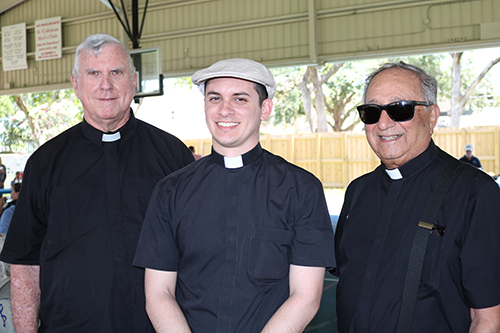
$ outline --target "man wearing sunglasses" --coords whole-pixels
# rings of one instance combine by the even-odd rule
[[[364,104],[358,107],[359,115],[364,123],[367,140],[382,163],[375,170],[355,180],[349,185],[335,235],[337,271],[340,278],[337,291],[337,311],[339,332],[396,332],[397,330],[411,249],[418,225],[443,170],[454,158],[437,147],[431,137],[440,112],[437,102],[437,81],[420,68],[402,62],[385,64],[368,77],[364,95]],[[500,190],[488,175],[462,162],[454,173],[433,227],[425,234],[428,238],[420,278],[416,284],[417,293],[415,310],[410,312],[413,320],[409,326],[412,332],[500,332],[500,241]]]

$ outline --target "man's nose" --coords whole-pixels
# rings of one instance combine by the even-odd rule
[[[234,112],[233,106],[232,106],[230,102],[223,101],[220,105],[218,112],[219,114],[223,116],[227,116],[233,114]]]
[[[100,89],[104,90],[108,90],[112,89],[112,85],[113,87],[111,80],[108,76],[104,76],[100,84]]]
[[[394,124],[394,120],[391,119],[386,110],[382,110],[379,121],[378,122],[378,127],[382,129],[385,128],[390,127]]]

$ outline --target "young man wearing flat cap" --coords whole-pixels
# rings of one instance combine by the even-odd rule
[[[192,75],[192,81],[204,93],[206,121],[213,138],[212,154],[159,181],[152,196],[141,234],[134,264],[146,268],[145,281],[147,312],[156,330],[163,332],[302,332],[317,312],[321,298],[325,267],[334,267],[333,233],[321,182],[308,172],[263,149],[259,142],[259,124],[270,116],[276,85],[271,72],[262,64],[246,59],[230,59],[220,61]]]

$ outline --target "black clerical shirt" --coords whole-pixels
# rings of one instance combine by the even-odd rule
[[[334,267],[333,232],[324,196],[322,185],[318,179],[308,172],[262,149],[260,144],[242,156],[227,158],[215,152],[162,180],[154,191],[141,234],[134,265],[167,271],[176,271],[178,275],[176,298],[193,332],[203,333],[214,332],[259,332],[275,312],[289,296],[289,264],[304,266]]]
[[[41,332],[154,332],[145,311],[143,284],[144,270],[132,267],[132,263],[138,238],[150,196],[157,181],[194,160],[190,151],[175,137],[137,119],[131,114],[131,118],[118,132],[119,141],[103,142],[103,134],[84,121],[59,135],[42,146],[30,157],[24,173],[23,187],[1,257],[2,261],[16,264],[40,265],[41,306],[40,310]]]
[[[356,179],[349,187],[335,234],[337,267],[340,277],[337,289],[337,312],[339,332],[395,332],[398,320],[410,251],[416,230],[432,192],[444,167],[452,157],[440,150],[432,141],[426,151],[389,174],[382,164],[370,174],[363,176],[369,179],[351,209],[351,202],[354,190],[359,183]],[[487,174],[467,164],[462,164],[457,171],[453,182],[439,211],[426,251],[412,332],[430,332],[449,333],[468,332],[471,321],[469,308],[484,308],[500,304],[500,189]]]

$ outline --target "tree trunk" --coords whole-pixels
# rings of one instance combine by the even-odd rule
[[[16,95],[15,98],[16,103],[21,110],[25,113],[27,119],[34,138],[35,144],[36,144],[38,148],[45,141],[43,137],[41,136],[43,135],[41,130],[38,124],[35,120],[30,114],[30,113],[20,95]]]
[[[461,93],[461,76],[460,63],[463,52],[451,53],[453,59],[452,72],[451,104],[450,116],[451,120],[451,127],[460,127],[460,118],[463,113],[465,107],[476,88],[492,67],[500,62],[500,56],[490,62],[470,85],[466,90],[464,94]]]
[[[326,117],[326,111],[325,96],[323,92],[322,87],[323,82],[320,77],[320,75],[317,68],[310,66],[307,70],[309,73],[310,78],[313,85],[313,89],[315,94],[315,103],[314,103],[317,114],[317,132],[328,132],[328,125]]]
[[[451,125],[453,127],[459,127],[460,123],[460,117],[463,112],[463,106],[462,101],[463,97],[460,92],[461,88],[461,76],[460,63],[463,52],[456,53],[450,53],[453,59],[452,68],[452,76],[451,99],[451,107],[450,111]]]
[[[305,114],[306,114],[307,121],[309,125],[311,133],[312,132],[314,132],[314,124],[312,116],[312,102],[311,91],[307,85],[309,76],[309,72],[307,69],[306,72],[303,77],[302,81],[300,82],[301,96]]]

